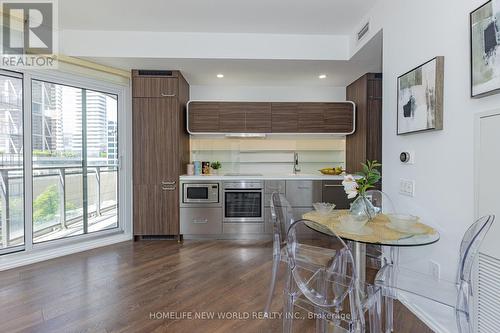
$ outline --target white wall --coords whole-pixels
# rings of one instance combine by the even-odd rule
[[[133,57],[156,58],[223,59],[271,59],[324,60],[349,60],[349,39],[347,35],[305,34],[269,34],[170,32],[126,31],[62,30],[60,34],[59,43],[62,53],[69,56],[86,57]]]
[[[192,85],[190,88],[190,100],[217,100],[240,101],[317,101],[325,102],[345,101],[346,95],[345,87],[325,87],[317,86],[299,87],[295,86],[287,87],[271,86],[273,87],[259,86],[221,86],[217,85],[211,86],[200,86]]]
[[[401,265],[429,274],[429,261],[433,260],[441,264],[441,276],[454,281],[457,268],[459,242],[465,230],[474,221],[473,152],[474,114],[481,111],[497,108],[500,103],[500,94],[475,100],[470,98],[469,21],[469,13],[486,1],[454,0],[384,0],[379,2],[369,16],[373,32],[383,29],[383,73],[384,77],[383,96],[383,188],[393,199],[401,211],[421,216],[425,222],[437,228],[441,234],[441,240],[434,245],[411,249],[401,249]],[[396,136],[397,76],[436,56],[445,56],[444,109],[444,130],[404,136]],[[415,197],[405,197],[398,193],[399,182],[401,178],[416,180]],[[402,165],[398,159],[399,153],[404,150],[415,151],[415,165]],[[419,305],[427,317],[436,322],[441,319],[431,305]],[[441,331],[456,332],[452,322]]]

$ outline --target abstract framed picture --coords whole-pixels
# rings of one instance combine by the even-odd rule
[[[470,35],[471,75],[471,97],[476,98],[481,97],[500,92],[500,23],[496,20],[500,18],[500,0],[491,0],[475,10],[470,15]]]
[[[444,57],[436,57],[398,77],[397,83],[398,87],[397,116],[397,134],[400,135],[433,130],[441,130],[443,127],[443,97],[444,75]]]

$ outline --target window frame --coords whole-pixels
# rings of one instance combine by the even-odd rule
[[[6,254],[14,253],[24,251],[26,248],[27,241],[26,236],[26,197],[27,199],[26,190],[26,167],[25,152],[26,130],[26,125],[25,120],[26,114],[25,87],[24,74],[19,72],[11,71],[0,69],[0,75],[5,76],[21,79],[22,90],[23,94],[22,122],[23,144],[23,171],[22,175],[23,183],[23,203],[24,209],[23,216],[24,224],[23,240],[23,244],[6,248],[0,248],[0,256]]]
[[[74,249],[83,248],[83,243],[90,243],[101,244],[101,238],[109,239],[109,244],[115,243],[117,239],[132,239],[132,200],[131,191],[132,187],[131,139],[132,126],[131,119],[130,85],[121,85],[69,73],[52,70],[26,70],[13,72],[0,70],[0,72],[13,73],[21,77],[23,81],[23,157],[24,172],[23,174],[24,186],[24,246],[8,252],[0,251],[0,271],[4,263],[9,267],[20,266],[24,263],[16,263],[16,256],[37,255],[55,249],[59,250],[60,255],[75,252]],[[116,153],[118,160],[117,198],[118,206],[118,227],[74,236],[37,243],[33,243],[33,198],[32,121],[32,79],[115,95],[117,96],[118,149]],[[8,259],[2,254],[10,254]]]

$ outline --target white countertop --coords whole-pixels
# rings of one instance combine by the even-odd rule
[[[213,181],[222,180],[239,180],[243,179],[248,180],[343,180],[345,176],[341,175],[335,176],[331,175],[313,174],[300,174],[295,175],[291,174],[265,174],[256,176],[244,175],[233,176],[219,175],[200,175],[194,176],[184,175],[180,176],[180,181],[187,180],[193,180],[200,181],[215,180]]]

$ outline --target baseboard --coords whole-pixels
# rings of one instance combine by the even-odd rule
[[[420,320],[432,330],[437,333],[451,333],[447,328],[440,325],[436,321],[428,312],[424,311],[413,302],[411,302],[408,298],[399,293],[397,299]]]
[[[183,235],[183,239],[188,240],[246,240],[267,241],[272,241],[272,235],[268,234],[217,234],[215,235]]]
[[[121,233],[108,236],[99,237],[95,239],[82,241],[77,243],[63,245],[56,247],[27,252],[18,252],[4,255],[0,257],[0,271],[2,271],[35,263],[71,254],[89,250],[130,240],[133,238],[130,234]]]

